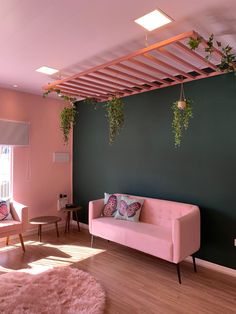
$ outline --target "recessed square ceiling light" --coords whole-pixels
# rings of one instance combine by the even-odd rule
[[[159,10],[155,10],[135,20],[135,22],[143,27],[149,31],[151,31],[169,23],[172,22],[172,19]]]
[[[35,70],[38,72],[50,75],[57,73],[59,70],[45,66],[43,66]]]

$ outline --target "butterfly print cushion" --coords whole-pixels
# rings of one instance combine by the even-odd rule
[[[117,210],[118,202],[118,196],[113,194],[111,195],[107,193],[105,193],[104,203],[104,207],[102,213],[102,215],[106,217],[110,217],[114,216]]]
[[[9,209],[6,202],[4,201],[0,201],[0,220],[2,220],[6,219],[9,214]]]
[[[140,199],[136,200],[125,196],[121,196],[121,200],[117,211],[115,217],[116,219],[120,219],[134,221],[139,221],[140,211],[141,213],[141,208],[143,203],[143,199]]]
[[[121,200],[120,204],[120,208],[117,210],[119,210],[119,214],[123,216],[127,215],[128,218],[135,216],[136,212],[141,208],[141,204],[138,202],[131,203],[129,206],[125,200]]]

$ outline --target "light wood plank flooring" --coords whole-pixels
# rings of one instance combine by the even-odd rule
[[[87,271],[94,275],[106,290],[107,300],[105,313],[118,314],[174,314],[178,313],[205,314],[231,314],[236,313],[236,282],[235,278],[198,266],[198,274],[194,273],[191,263],[185,262],[181,263],[182,285],[178,283],[175,266],[169,263],[134,250],[101,239],[95,238],[94,249],[90,249],[90,237],[86,229],[78,232],[75,228],[70,234],[64,235],[63,230],[60,230],[60,238],[56,238],[55,230],[43,231],[43,243],[38,243],[37,234],[25,237],[26,252],[23,254],[20,244],[10,241],[10,247],[0,246],[0,274],[11,271],[28,268],[32,268],[34,272],[39,272],[48,267],[71,266]]]

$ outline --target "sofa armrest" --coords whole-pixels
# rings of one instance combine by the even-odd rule
[[[14,220],[21,221],[22,223],[23,232],[27,229],[28,223],[28,207],[15,201],[12,201],[10,204],[11,213],[14,219]]]
[[[91,220],[97,218],[101,216],[101,214],[104,204],[104,200],[102,199],[97,199],[99,200],[90,201],[89,204],[89,229],[90,233],[92,232],[91,228],[92,226],[91,222],[93,221]]]
[[[193,210],[189,213],[172,221],[172,230],[173,252],[173,262],[176,263],[180,262],[188,256],[194,253],[199,250],[200,246],[200,212],[198,207],[194,206]]]

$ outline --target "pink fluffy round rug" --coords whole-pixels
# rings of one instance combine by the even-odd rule
[[[103,313],[105,302],[105,293],[100,284],[89,274],[76,268],[66,267],[59,267],[36,275],[20,272],[11,272],[6,274],[0,275],[0,313],[9,314],[37,314],[42,313],[47,314],[51,313],[56,314],[99,314]]]

